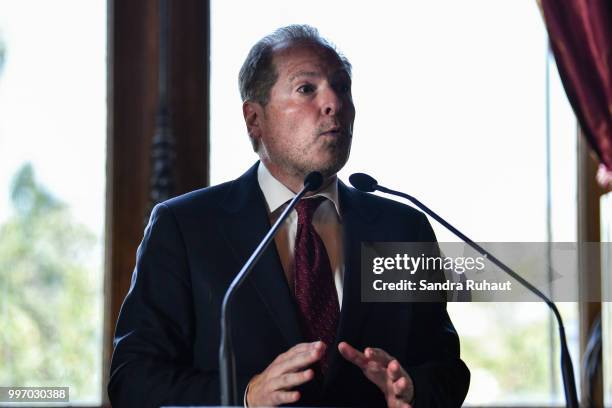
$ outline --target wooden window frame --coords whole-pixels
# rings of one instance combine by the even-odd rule
[[[149,189],[151,174],[151,143],[155,131],[158,100],[159,1],[141,0],[122,1],[108,0],[108,110],[105,279],[105,294],[103,345],[102,407],[110,407],[107,391],[115,325],[122,302],[129,289],[137,247],[142,239],[144,223],[149,209]],[[168,101],[172,130],[176,144],[175,151],[174,183],[176,195],[208,185],[209,67],[209,2],[197,0],[169,1],[169,76]]]

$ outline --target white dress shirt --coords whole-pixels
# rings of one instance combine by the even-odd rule
[[[328,186],[312,197],[321,196],[328,198],[319,205],[313,216],[313,226],[320,236],[327,251],[340,306],[342,305],[342,293],[344,276],[343,241],[340,207],[338,197],[338,182],[335,178]],[[258,181],[266,202],[271,224],[276,221],[290,200],[294,198],[295,193],[273,177],[264,164],[260,162],[258,168]],[[279,230],[275,238],[275,242],[286,278],[292,293],[294,293],[294,251],[298,217],[295,208],[289,215]]]

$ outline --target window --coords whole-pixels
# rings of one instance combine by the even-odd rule
[[[547,57],[547,35],[535,2],[492,3],[483,0],[457,3],[413,3],[381,1],[373,9],[370,3],[311,1],[308,8],[298,8],[280,1],[241,3],[238,14],[235,3],[211,1],[211,185],[239,176],[257,157],[252,151],[244,126],[237,87],[237,72],[253,43],[277,27],[294,23],[310,23],[338,45],[353,63],[353,94],[357,113],[351,159],[339,176],[345,181],[352,172],[365,171],[389,187],[410,192],[444,216],[474,240],[488,242],[576,241],[576,122],[559,83],[553,61]],[[550,404],[562,402],[555,322],[544,303],[509,304],[449,304],[449,311],[462,340],[462,354],[473,374],[467,404]],[[576,371],[579,367],[577,304],[561,304]],[[440,241],[456,241],[451,234],[432,221]],[[547,174],[547,151],[550,155],[550,178]],[[549,148],[546,141],[547,128],[552,136]],[[547,63],[550,71],[550,85],[547,89]],[[241,35],[235,35],[235,27],[240,27]],[[547,127],[547,105],[550,113]]]
[[[100,404],[102,378],[102,265],[105,197],[106,103],[106,1],[84,2],[73,0],[23,2],[18,0],[0,2],[0,39],[3,62],[0,66],[0,325],[0,383],[4,386],[70,386],[70,402],[78,404]]]

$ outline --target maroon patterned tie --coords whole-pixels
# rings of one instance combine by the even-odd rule
[[[302,328],[307,341],[324,341],[328,347],[332,347],[335,338],[339,315],[339,304],[328,254],[319,234],[315,230],[312,223],[313,215],[317,208],[326,198],[318,197],[302,200],[295,206],[298,216],[298,223],[295,244],[294,260],[295,296],[299,308]],[[327,358],[322,358],[321,367],[324,373],[327,368]]]

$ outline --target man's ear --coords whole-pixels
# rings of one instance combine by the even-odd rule
[[[258,152],[259,142],[261,138],[262,131],[261,124],[262,126],[261,119],[263,116],[263,107],[259,103],[251,101],[245,101],[242,106],[243,114],[249,137],[253,146],[254,151]]]

